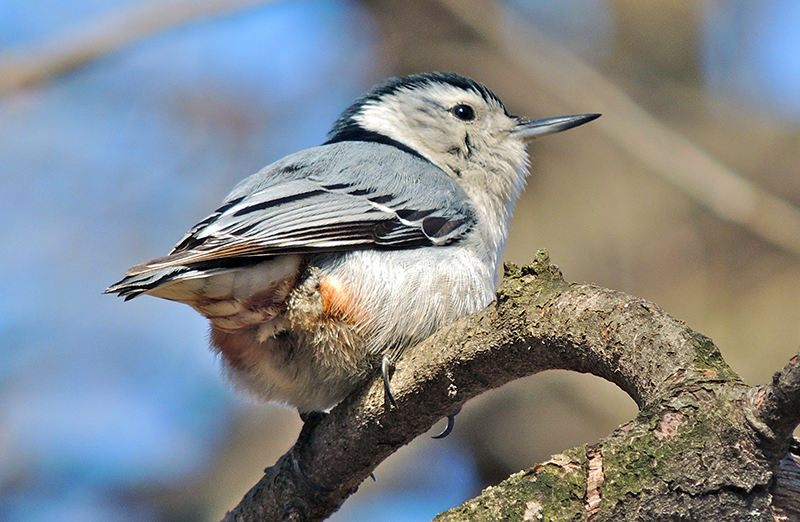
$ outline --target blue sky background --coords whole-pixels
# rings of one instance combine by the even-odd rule
[[[165,253],[191,225],[203,218],[238,180],[288,153],[320,143],[338,114],[387,70],[378,46],[378,26],[363,6],[344,0],[281,2],[167,31],[35,88],[0,96],[0,206],[3,210],[0,231],[0,485],[0,522],[172,520],[162,507],[134,491],[175,488],[205,472],[228,441],[228,425],[251,406],[228,390],[206,345],[206,321],[186,307],[145,297],[128,303],[100,293],[131,265]],[[713,95],[767,114],[784,126],[800,123],[800,2],[788,0],[741,1],[705,3],[698,50],[703,79]],[[403,465],[417,481],[388,484],[371,496],[351,498],[339,520],[425,520],[477,493],[479,486],[475,461],[457,438],[415,451]],[[0,52],[24,47],[132,2],[119,0],[4,0],[0,5]],[[510,4],[554,36],[580,49],[614,46],[615,22],[611,7],[602,1],[539,2],[516,0]]]

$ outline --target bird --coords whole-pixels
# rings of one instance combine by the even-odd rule
[[[322,145],[290,154],[238,183],[218,208],[192,228],[167,255],[130,268],[122,279],[104,291],[130,299],[144,294],[187,304],[210,321],[210,342],[233,386],[262,401],[282,403],[304,414],[327,411],[380,369],[391,400],[387,370],[409,346],[416,345],[444,326],[486,307],[494,300],[511,216],[529,173],[528,141],[566,130],[596,119],[600,114],[585,114],[534,120],[511,115],[497,96],[481,83],[454,73],[431,72],[390,78],[364,94],[340,115]]]

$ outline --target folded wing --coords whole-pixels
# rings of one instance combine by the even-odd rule
[[[177,278],[203,277],[207,274],[258,262],[267,256],[327,252],[363,248],[401,249],[448,244],[458,240],[473,226],[474,216],[466,195],[457,183],[440,169],[426,160],[385,144],[356,142],[341,142],[299,152],[283,159],[240,183],[215,212],[195,226],[168,255],[131,268],[124,279],[107,290],[130,298]]]

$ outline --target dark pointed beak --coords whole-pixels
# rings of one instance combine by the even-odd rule
[[[526,140],[531,140],[540,137],[564,131],[584,124],[599,118],[601,114],[582,114],[580,115],[565,116],[559,117],[535,120],[531,120],[523,118],[518,118],[519,122],[511,132],[511,134]]]

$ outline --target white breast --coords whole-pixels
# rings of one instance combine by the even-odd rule
[[[462,246],[446,246],[397,251],[377,251],[371,250],[355,251],[329,258],[322,258],[316,261],[324,273],[340,280],[352,290],[359,307],[363,309],[368,319],[366,326],[369,352],[378,353],[391,346],[397,350],[422,341],[443,326],[483,308],[493,301],[496,283],[496,269]]]

